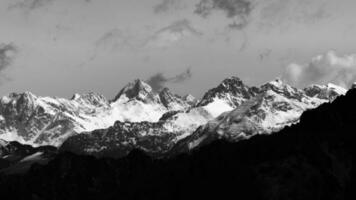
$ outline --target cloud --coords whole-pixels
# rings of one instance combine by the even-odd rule
[[[271,49],[265,49],[261,51],[259,55],[260,62],[261,61],[262,61],[269,57],[271,55],[272,51]]]
[[[351,87],[352,83],[356,81],[356,54],[345,55],[341,56],[337,55],[335,51],[330,51],[326,53],[316,56],[308,63],[302,65],[294,63],[287,66],[284,73],[284,78],[288,81],[298,86],[304,86],[312,84],[322,84],[333,83],[342,86],[346,88]]]
[[[156,47],[166,47],[171,45],[181,40],[186,37],[193,36],[200,36],[203,34],[197,30],[191,25],[190,21],[186,19],[182,19],[174,22],[168,26],[163,28],[159,30],[152,36],[147,40],[147,46]]]
[[[0,71],[2,71],[12,64],[14,57],[18,50],[17,50],[16,46],[10,43],[11,44],[0,44]]]
[[[205,18],[210,15],[211,15],[213,11],[223,11],[225,14],[227,18],[232,19],[232,21],[228,26],[229,28],[236,29],[240,30],[244,28],[248,25],[248,19],[250,14],[253,9],[252,1],[248,0],[200,0],[200,1],[196,6],[195,13]]]
[[[22,0],[22,1],[15,3],[9,6],[9,9],[19,9],[27,11],[32,11],[40,8],[45,7],[52,4],[54,2],[59,0]],[[89,3],[93,0],[79,0],[85,3]]]
[[[115,28],[108,31],[103,34],[100,38],[95,41],[93,50],[91,52],[87,59],[78,66],[82,67],[86,65],[97,58],[102,52],[108,53],[112,53],[126,51],[130,51],[135,50],[141,46],[144,45],[138,41],[137,41],[135,37],[130,33],[127,31],[123,31],[125,30]]]
[[[154,13],[158,14],[162,13],[166,13],[171,11],[178,10],[185,8],[186,7],[182,4],[182,0],[163,0],[158,4],[153,7],[153,9]]]
[[[187,70],[181,73],[176,75],[177,76],[169,77],[166,76],[162,73],[158,73],[150,77],[147,81],[148,84],[152,87],[154,91],[159,91],[164,88],[167,83],[181,83],[191,78],[192,76],[191,70],[189,67]]]
[[[55,1],[56,0],[24,0],[20,2],[18,2],[14,4],[9,7],[11,9],[16,9],[14,8],[29,10],[34,10],[48,5]]]
[[[128,32],[121,29],[115,29],[117,28],[110,30],[103,34],[95,43],[95,47],[98,49],[107,49],[111,51],[126,49],[131,49],[135,47],[133,36],[129,33]]]
[[[296,0],[272,0],[264,3],[267,4],[261,5],[260,18],[260,26],[267,28],[273,28],[276,26],[289,27],[292,23],[307,24],[314,24],[314,23],[327,18],[331,15],[327,10],[327,5],[324,1],[302,0],[294,1]]]

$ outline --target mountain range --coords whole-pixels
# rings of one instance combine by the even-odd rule
[[[248,140],[235,141],[239,139],[230,135],[241,128],[237,125],[230,129],[225,127],[230,119],[238,118],[244,121],[252,120],[250,116],[242,117],[235,115],[241,105],[233,111],[225,114],[212,122],[207,126],[202,126],[190,136],[179,141],[176,147],[184,147],[200,135],[221,137],[221,140],[203,140],[204,145],[200,145],[188,152],[162,159],[153,158],[143,149],[132,150],[129,154],[121,158],[109,158],[105,157],[97,158],[93,156],[74,154],[70,152],[60,152],[50,161],[46,164],[35,164],[24,174],[3,174],[0,178],[0,196],[15,199],[172,199],[227,199],[233,197],[241,199],[271,200],[280,199],[305,200],[352,200],[356,198],[355,188],[356,184],[356,153],[354,132],[356,105],[356,89],[351,89],[346,95],[342,95],[313,109],[305,110],[295,123],[271,134],[250,135],[246,132],[243,137],[250,136]],[[273,99],[268,95],[257,105],[268,105]],[[302,90],[320,97],[325,95],[314,94],[321,88],[312,86],[312,90]],[[278,81],[263,87],[275,90],[280,86]],[[278,104],[272,108],[279,112],[283,110],[289,110]],[[245,113],[253,107],[245,106],[241,113]],[[298,95],[287,95],[292,99],[300,99]],[[286,86],[283,94],[292,94],[287,92],[291,88]],[[261,126],[261,129],[269,130],[269,126]],[[268,89],[268,94],[278,97]],[[326,95],[329,99],[333,92]],[[25,160],[35,159],[32,157]]]
[[[324,103],[332,101],[337,97],[346,93],[346,89],[332,84],[324,85],[315,85],[302,89],[295,88],[278,79],[269,82],[257,87],[251,87],[244,84],[242,80],[233,76],[222,81],[218,86],[207,91],[199,101],[191,95],[181,96],[173,94],[167,87],[160,91],[154,91],[150,85],[141,80],[135,80],[121,89],[114,99],[108,101],[104,96],[94,93],[80,95],[76,94],[70,99],[51,97],[39,97],[29,92],[21,93],[13,93],[0,99],[0,139],[7,141],[15,141],[35,147],[44,146],[52,146],[57,147],[62,151],[69,151],[87,155],[120,157],[126,155],[134,149],[140,149],[153,156],[167,156],[184,151],[189,151],[202,143],[219,138],[223,138],[233,141],[247,139],[256,134],[269,134],[299,121],[299,118],[304,111],[315,108]]]

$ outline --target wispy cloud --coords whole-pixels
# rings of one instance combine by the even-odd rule
[[[153,7],[153,9],[154,13],[158,14],[162,13],[166,13],[177,10],[184,9],[185,7],[182,0],[163,0],[158,4]]]
[[[327,53],[315,56],[309,63],[301,64],[293,63],[287,66],[284,74],[284,78],[290,82],[298,86],[304,86],[312,84],[321,84],[332,83],[340,85],[346,88],[350,86],[356,79],[356,54],[344,55],[340,56],[334,51],[329,51]]]
[[[187,70],[183,72],[172,77],[168,77],[163,74],[164,73],[159,73],[155,74],[149,78],[148,78],[147,82],[155,91],[159,91],[165,87],[167,83],[182,83],[192,77],[191,69],[189,67]]]
[[[133,38],[132,34],[127,31],[120,29],[115,28],[115,29],[110,30],[103,34],[95,43],[95,48],[98,50],[106,50],[113,51],[125,49],[132,49],[136,47],[137,46],[134,42],[134,38]]]
[[[10,5],[9,9],[18,9],[33,10],[46,6],[54,2],[56,0],[23,0],[23,1],[15,3],[15,4]]]
[[[147,40],[147,42],[146,46],[155,47],[166,47],[171,45],[181,40],[186,37],[193,36],[201,36],[202,34],[201,32],[194,28],[191,24],[189,20],[185,19],[181,20],[179,20],[174,22],[168,26],[165,27],[159,30],[152,36]]]
[[[29,12],[40,8],[45,7],[50,5],[56,1],[60,1],[58,0],[22,0],[22,1],[14,3],[9,6],[9,9],[16,9],[25,10],[23,11]],[[91,0],[73,0],[76,1],[80,1],[85,3],[89,3],[93,1]]]
[[[13,62],[17,53],[18,53],[18,49],[14,44],[10,43],[8,44],[0,44],[0,84],[2,84],[6,79],[6,81],[10,80],[9,78],[5,76],[2,72],[10,66]]]
[[[10,43],[8,44],[0,44],[0,72],[2,71],[12,64],[13,61],[15,56],[18,51],[17,47],[14,44]]]
[[[266,28],[274,28],[277,26],[288,27],[294,23],[307,24],[313,24],[321,20],[326,19],[331,15],[327,10],[327,5],[324,1],[302,0],[297,1],[293,0],[273,0],[269,2],[265,2],[265,4],[261,4],[260,18],[261,22],[260,24]]]
[[[250,13],[251,13],[253,9],[253,5],[251,1],[249,0],[200,0],[200,1],[196,6],[195,13],[205,18],[210,15],[211,15],[213,11],[222,11],[225,13],[226,17],[232,20],[232,21],[228,26],[229,28],[236,29],[240,30],[244,28],[248,25]]]

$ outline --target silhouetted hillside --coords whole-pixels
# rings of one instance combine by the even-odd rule
[[[141,199],[191,199],[216,198],[225,199],[229,198],[242,199],[298,199],[302,200],[313,199],[355,199],[356,179],[355,175],[356,141],[355,137],[356,113],[356,89],[348,92],[346,96],[339,97],[333,103],[325,104],[314,110],[305,112],[300,119],[300,123],[269,136],[263,135],[254,137],[249,140],[233,143],[222,141],[216,141],[207,145],[188,154],[182,154],[168,160],[155,160],[138,151],[131,152],[127,157],[120,159],[97,159],[93,157],[80,156],[69,153],[61,153],[46,166],[36,165],[25,175],[4,176],[0,178],[0,192],[1,198],[8,196],[12,199]]]

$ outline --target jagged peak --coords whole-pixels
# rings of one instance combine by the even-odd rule
[[[226,100],[230,104],[232,104],[236,106],[240,103],[241,99],[248,99],[256,95],[258,89],[253,87],[249,87],[245,85],[241,79],[235,76],[231,76],[231,77],[225,79],[216,87],[206,92],[201,100],[197,105],[198,106],[204,106],[214,101],[213,99],[217,98],[221,98]]]
[[[32,93],[28,91],[24,91],[26,92],[18,93],[14,92],[9,94],[10,95],[4,96],[1,99],[2,104],[3,103],[8,103],[14,100],[16,101],[21,100],[27,102],[32,102],[36,100],[37,98],[37,96]]]
[[[291,86],[285,82],[280,78],[277,78],[264,84],[260,86],[261,90],[264,92],[271,90],[278,93],[290,93],[288,94],[295,93],[299,93],[302,91],[298,89]]]
[[[105,98],[104,96],[98,93],[94,92],[87,92],[89,93],[80,94],[76,93],[72,96],[71,100],[82,99],[97,98]]]
[[[81,98],[81,95],[77,93],[75,93],[71,98],[70,100],[77,100]]]
[[[79,102],[83,101],[88,102],[95,105],[103,105],[108,104],[108,102],[106,98],[102,95],[98,93],[92,92],[87,92],[89,93],[81,94],[77,94],[79,93],[74,94],[72,98],[70,99]]]
[[[262,85],[261,88],[267,87],[270,88],[270,87],[279,88],[281,89],[289,86],[290,88],[291,86],[284,82],[281,78],[277,77],[277,78]]]
[[[197,100],[196,99],[193,95],[189,94],[188,94],[184,96],[183,99],[188,102],[192,102]]]
[[[137,98],[141,99],[148,95],[146,94],[153,93],[152,87],[150,85],[143,81],[139,79],[137,79],[132,82],[129,83],[124,87],[123,88],[115,98],[114,101],[115,101],[121,97],[122,95],[126,95],[126,97],[130,99],[133,98]]]
[[[176,94],[173,94],[168,88],[164,88],[160,91],[159,96],[160,100],[163,105],[167,108],[172,109],[182,108],[186,106],[190,105],[189,102],[185,101],[182,97]]]
[[[165,87],[158,93],[163,93],[161,94],[167,93],[171,93],[170,89],[166,87]]]
[[[229,77],[223,80],[220,85],[227,87],[233,85],[244,85],[243,81],[238,77],[236,76],[233,76]]]
[[[347,92],[347,88],[346,90],[345,88],[338,85],[331,83],[329,83],[325,85],[313,84],[303,89],[306,90],[314,89],[325,90],[332,90],[338,93],[339,94],[345,94]]]
[[[343,95],[348,91],[344,88],[331,83],[328,84],[324,85],[322,85],[314,84],[303,89],[306,95],[310,97],[316,97],[321,99],[330,100],[334,100],[337,96],[342,95]]]

